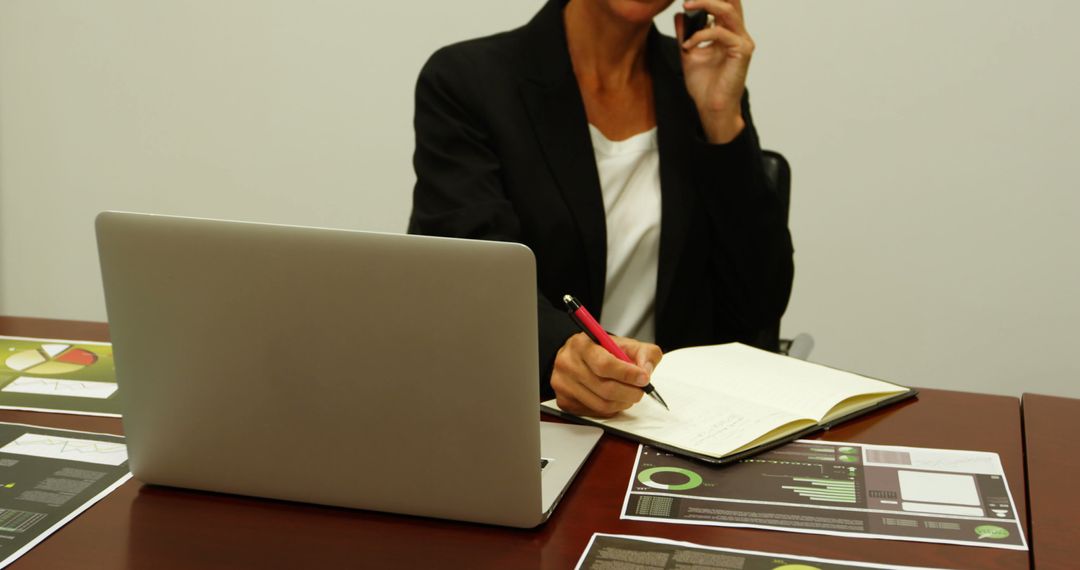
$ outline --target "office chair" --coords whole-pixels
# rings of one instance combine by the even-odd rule
[[[768,187],[777,194],[784,208],[785,218],[789,216],[790,206],[791,174],[790,165],[783,155],[777,152],[769,150],[763,150],[763,163]],[[784,339],[779,337],[780,324],[778,320],[774,325],[761,333],[761,338],[765,340],[779,338],[778,353],[805,360],[807,359],[814,345],[813,339],[809,334],[801,333],[790,339]]]

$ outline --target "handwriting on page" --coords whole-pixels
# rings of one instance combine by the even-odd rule
[[[748,401],[767,403],[771,407],[786,410],[804,417],[819,420],[839,402],[860,394],[901,392],[906,389],[892,384],[770,353],[739,344],[728,344],[671,351],[664,357],[653,376],[654,383],[664,391],[669,389],[660,387],[671,383],[688,384],[698,391],[719,389],[728,396]]]
[[[739,448],[767,432],[786,424],[803,418],[792,413],[740,399],[731,398],[718,393],[703,393],[701,389],[673,383],[662,388],[672,411],[665,410],[660,404],[647,398],[628,410],[612,418],[598,421],[613,428],[632,432],[653,441],[675,445],[701,453],[719,456]]]

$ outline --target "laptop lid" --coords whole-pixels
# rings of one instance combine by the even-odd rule
[[[523,527],[542,522],[536,335],[535,263],[530,249],[517,244],[109,212],[96,218],[98,246],[132,472],[143,482],[297,501]]]

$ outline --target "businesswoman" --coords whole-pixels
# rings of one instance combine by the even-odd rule
[[[793,276],[792,245],[780,203],[765,185],[760,146],[750,116],[744,83],[754,45],[746,30],[740,0],[693,0],[684,4],[685,10],[706,10],[715,22],[681,44],[658,33],[651,22],[672,0],[550,0],[528,24],[516,30],[449,46],[436,52],[424,66],[416,87],[414,167],[417,177],[409,226],[410,233],[520,242],[532,248],[537,260],[541,398],[556,397],[561,408],[580,414],[610,416],[636,403],[663,350],[738,340],[775,349],[776,338],[762,338],[762,331],[774,326],[786,308]],[[561,304],[564,293],[578,296],[636,363],[622,363],[578,331]],[[676,32],[682,37],[683,17],[676,16]]]

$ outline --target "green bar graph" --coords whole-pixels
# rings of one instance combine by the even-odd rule
[[[849,480],[837,480],[813,478],[796,478],[791,479],[797,483],[802,483],[806,485],[787,485],[780,488],[793,491],[795,494],[813,501],[844,503],[852,504],[857,502],[855,481]]]

